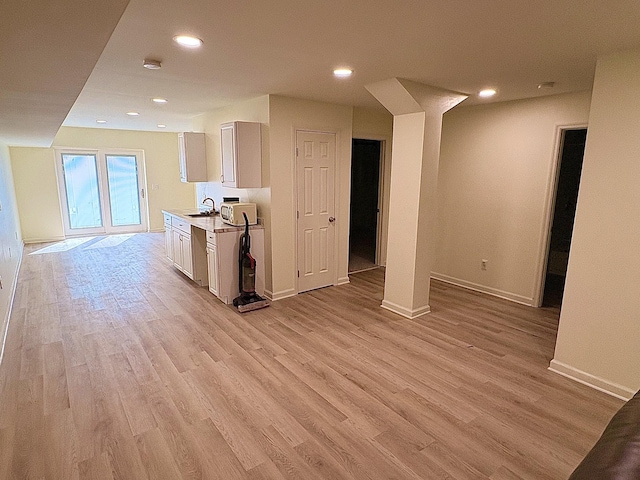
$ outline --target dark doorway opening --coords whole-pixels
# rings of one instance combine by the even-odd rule
[[[376,255],[378,230],[381,152],[382,142],[377,140],[352,139],[351,189],[350,218],[349,253],[349,273],[360,271],[376,267],[377,263]]]
[[[585,146],[587,129],[563,130],[561,160],[556,189],[556,195],[548,256],[542,307],[560,307],[562,302],[574,221]]]

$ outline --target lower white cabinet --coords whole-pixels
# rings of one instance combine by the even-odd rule
[[[177,229],[172,229],[173,247],[173,259],[174,265],[188,277],[193,279],[193,264],[191,242],[191,235]]]
[[[211,233],[207,231],[207,247],[209,258],[209,290],[226,304],[231,304],[239,294],[239,252],[240,240],[243,230]],[[250,229],[251,243],[251,254],[255,258],[257,267],[256,278],[256,291],[260,296],[264,295],[265,274],[264,255],[264,228]]]
[[[171,240],[171,244],[170,249],[168,244],[167,233],[165,233],[166,248],[171,255],[170,257],[175,267],[177,268],[189,278],[202,286],[206,286],[208,282],[206,251],[206,240],[205,231],[199,228],[192,227],[189,223],[177,216],[171,216],[171,228],[170,232]]]
[[[208,276],[208,287],[210,292],[217,296],[219,295],[218,289],[219,287],[218,258],[217,254],[216,237],[216,233],[207,232],[206,236],[207,238],[207,245],[206,250],[207,254]]]
[[[193,225],[183,217],[163,211],[165,218],[165,255],[172,261],[173,265],[188,277],[201,286],[208,286],[210,292],[217,296],[224,304],[231,304],[239,294],[239,254],[240,238],[245,229],[226,226],[209,231],[199,226]],[[264,244],[264,228],[254,227],[250,229],[251,243],[251,254],[255,258],[257,269],[255,279],[257,293],[263,297],[265,282]]]
[[[165,214],[164,217],[165,241],[165,254],[168,259],[173,263],[173,246],[172,233],[171,220],[171,216]]]

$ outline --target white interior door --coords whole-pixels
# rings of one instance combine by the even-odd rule
[[[297,212],[297,248],[298,270],[298,291],[301,292],[331,285],[335,282],[335,262],[334,241],[336,224],[335,220],[334,187],[336,144],[335,134],[298,131],[296,137]]]
[[[142,151],[115,151],[58,149],[56,162],[65,235],[68,236],[142,232],[148,230],[148,222]]]

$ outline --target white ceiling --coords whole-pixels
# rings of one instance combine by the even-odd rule
[[[0,0],[0,142],[11,145],[48,146],[52,140],[84,85],[124,10],[129,0],[103,0],[96,2],[77,0],[34,1],[29,0]]]
[[[266,94],[278,94],[349,105],[379,106],[363,86],[395,76],[472,95],[487,85],[498,88],[499,93],[491,102],[591,89],[597,55],[627,49],[640,48],[640,2],[636,0],[395,0],[327,0],[323,1],[295,0],[232,1],[192,0],[131,0],[64,123],[70,126],[97,127],[96,118],[108,120],[104,127],[156,131],[158,123],[166,124],[169,131],[189,130],[194,116],[237,101]],[[194,34],[205,41],[201,50],[189,51],[174,45],[171,37],[182,32]],[[346,65],[356,70],[353,78],[338,80],[331,76],[332,68]],[[142,67],[143,58],[161,59],[163,68],[153,72]],[[554,90],[537,90],[538,82],[556,81]],[[165,106],[154,105],[150,98],[158,96],[169,100]],[[135,119],[124,114],[132,109],[142,114]],[[481,101],[473,96],[463,104]]]

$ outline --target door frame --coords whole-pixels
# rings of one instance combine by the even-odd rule
[[[552,229],[557,190],[564,145],[564,132],[568,130],[573,130],[588,129],[588,123],[580,123],[578,124],[568,124],[556,125],[554,148],[554,160],[552,161],[547,182],[542,230],[536,274],[533,303],[533,307],[541,307],[542,305],[546,280],[546,274],[551,238],[551,229]]]
[[[144,150],[140,149],[131,149],[111,148],[109,149],[103,149],[99,150],[105,163],[105,172],[106,170],[106,156],[126,156],[135,155],[137,159],[139,171],[138,172],[138,193],[140,204],[140,225],[139,229],[132,230],[129,226],[107,226],[107,232],[111,234],[124,233],[140,233],[149,231],[149,219],[148,196],[146,177],[146,166]],[[105,174],[105,188],[108,188],[108,179]],[[110,222],[111,220],[110,208],[108,212]]]
[[[379,176],[378,191],[378,204],[379,210],[377,218],[376,244],[375,265],[380,266],[386,264],[386,230],[383,226],[388,225],[387,212],[387,205],[388,195],[386,195],[385,187],[389,184],[390,174],[390,167],[389,169],[389,178],[387,175],[387,168],[391,164],[387,160],[387,146],[391,144],[391,140],[388,136],[380,135],[357,134],[352,136],[352,140],[372,140],[380,142]],[[350,191],[349,202],[351,202],[351,193]]]
[[[138,149],[104,148],[103,149],[70,147],[55,147],[54,151],[58,193],[65,238],[78,237],[90,235],[99,235],[125,233],[137,233],[149,231],[148,196],[144,150]],[[64,174],[62,167],[62,154],[84,154],[95,155],[98,181],[99,198],[101,203],[102,227],[90,228],[75,232],[70,228]],[[138,162],[138,168],[140,212],[141,223],[139,229],[133,229],[128,226],[111,226],[111,212],[108,191],[108,177],[106,165],[106,156],[116,156],[118,155],[126,156],[135,155]]]
[[[296,150],[298,147],[298,133],[324,134],[333,135],[335,140],[334,165],[334,200],[333,210],[336,221],[334,226],[335,230],[333,242],[334,253],[333,258],[333,276],[332,281],[334,286],[344,282],[340,282],[339,277],[339,253],[340,225],[346,219],[341,219],[339,213],[339,207],[340,203],[339,194],[339,181],[340,177],[339,170],[339,160],[340,134],[338,131],[309,129],[305,128],[293,128],[293,150],[294,168],[292,169],[293,177],[293,189],[292,216],[294,228],[293,233],[295,249],[294,250],[294,268],[295,288],[296,294],[300,293],[298,270],[299,266],[298,221],[297,215],[299,194],[298,189],[298,166]],[[348,250],[347,252],[347,262],[348,260]]]

